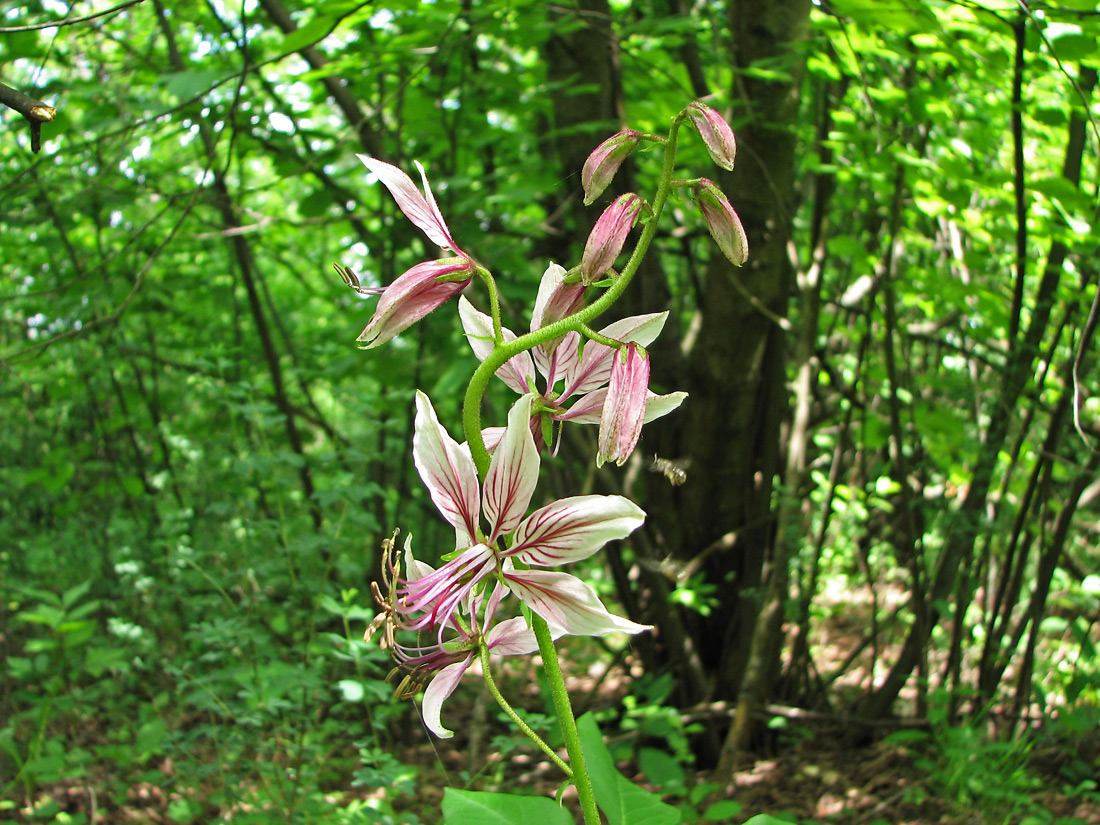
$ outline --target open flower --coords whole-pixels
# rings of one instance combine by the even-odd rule
[[[372,157],[359,154],[360,160],[390,191],[402,212],[440,248],[454,251],[455,257],[423,262],[408,270],[383,291],[374,315],[357,340],[369,349],[385,343],[463,290],[478,270],[477,263],[457,246],[437,205],[422,166],[415,162],[423,183],[423,192],[419,191],[411,178],[397,167]]]
[[[601,423],[616,349],[591,341],[582,342],[581,336],[576,331],[567,333],[549,352],[539,347],[509,359],[496,373],[516,393],[541,392],[538,400],[551,420],[595,424]],[[669,312],[626,317],[598,331],[605,337],[646,347],[655,340],[663,328]],[[483,361],[493,349],[493,327],[491,318],[475,309],[464,297],[459,299],[459,312],[467,337],[476,356]],[[675,410],[688,395],[683,392],[659,395],[646,390],[644,424]],[[559,265],[551,264],[544,276],[540,297],[546,291],[552,294],[565,272]],[[531,329],[535,330],[554,320],[540,311],[536,302],[536,311],[532,318]],[[515,341],[516,335],[504,327],[502,333],[505,342]]]
[[[479,489],[478,476],[467,446],[458,444],[442,427],[427,396],[418,391],[414,441],[414,462],[438,509],[457,532],[454,557],[438,568],[401,582],[396,591],[403,613],[420,615],[407,624],[417,630],[436,628],[439,639],[463,602],[481,590],[482,582],[493,576],[554,628],[571,635],[600,635],[616,631],[636,633],[647,627],[610,614],[590,587],[572,575],[531,568],[548,568],[589,558],[609,541],[623,539],[643,523],[645,514],[634,503],[621,496],[576,496],[553,502],[523,518],[537,483],[540,461],[529,424],[533,395],[524,395],[512,407],[503,437],[495,450],[483,486]],[[482,512],[489,530],[481,530]]]
[[[440,738],[451,738],[454,734],[441,724],[441,708],[444,701],[449,697],[484,645],[494,655],[521,655],[533,652],[538,646],[537,640],[522,616],[494,624],[495,611],[507,590],[498,583],[487,599],[472,593],[463,604],[465,619],[449,623],[450,639],[426,645],[407,645],[397,640],[397,631],[413,629],[406,617],[407,609],[402,600],[396,597],[394,585],[400,581],[400,561],[393,552],[394,544],[392,539],[384,543],[383,575],[386,580],[388,595],[383,596],[377,586],[373,587],[381,611],[366,632],[364,639],[368,642],[381,624],[387,627],[381,646],[389,652],[398,665],[390,675],[404,674],[397,690],[397,698],[407,698],[417,694],[427,681],[423,701],[423,715],[426,726]],[[434,572],[433,568],[412,558],[410,535],[405,541],[404,554],[410,579],[414,580]]]

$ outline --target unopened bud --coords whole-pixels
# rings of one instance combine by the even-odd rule
[[[641,134],[628,128],[603,141],[590,155],[586,161],[582,170],[582,184],[585,194],[584,205],[590,205],[609,185],[621,164],[637,148]]]
[[[737,266],[741,266],[747,258],[748,244],[746,233],[738,216],[725,196],[714,182],[707,179],[702,179],[692,187],[693,196],[700,209],[709,230],[725,257]]]
[[[693,102],[686,110],[688,116],[699,132],[713,161],[722,168],[728,170],[733,170],[736,151],[736,144],[733,132],[727,121],[714,109],[699,102]]]
[[[650,365],[646,351],[636,343],[632,342],[615,354],[606,397],[603,407],[598,438],[597,466],[601,466],[605,462],[614,462],[620,466],[628,459],[636,445],[645,419]]]
[[[604,212],[598,220],[587,241],[579,267],[583,284],[589,285],[609,270],[621,252],[627,236],[644,203],[641,197],[633,193],[628,193],[616,199]]]

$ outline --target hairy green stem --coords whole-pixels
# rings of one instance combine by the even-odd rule
[[[494,281],[488,271],[482,274],[489,289],[495,344],[492,351],[479,366],[470,380],[463,402],[463,428],[480,479],[484,480],[491,462],[481,432],[480,406],[493,374],[512,357],[575,330],[610,347],[618,343],[592,330],[589,324],[616,302],[630,284],[655,236],[660,217],[673,185],[677,131],[683,118],[682,114],[674,119],[669,132],[662,172],[649,217],[645,224],[638,242],[621,273],[599,298],[572,315],[519,337],[514,342],[504,343],[500,316],[499,299]],[[480,653],[486,683],[497,702],[520,728],[565,771],[577,788],[585,825],[600,825],[600,818],[577,727],[552,635],[544,619],[534,613],[531,618],[559,724],[569,756],[568,767],[519,717],[499,693],[490,675],[488,647],[482,645]]]
[[[572,780],[577,789],[585,825],[600,825],[600,819],[590,778],[588,773],[576,723],[551,633],[545,621],[536,614],[532,614],[533,628],[543,660],[543,667],[548,683],[572,769]]]
[[[499,346],[503,343],[503,338],[499,298],[499,293],[496,286],[495,280],[489,271],[483,268],[479,267],[479,273],[485,282],[489,293],[490,307],[491,316],[493,321],[493,331],[495,344]]]
[[[623,293],[636,273],[655,236],[660,217],[672,187],[672,173],[675,165],[676,135],[679,124],[679,117],[670,130],[661,178],[652,206],[653,214],[645,224],[640,238],[627,264],[612,285],[599,298],[572,315],[518,337],[515,341],[497,346],[478,367],[471,379],[466,392],[463,405],[463,423],[465,435],[479,476],[483,478],[491,462],[481,434],[480,404],[493,374],[511,358],[520,353],[572,331],[579,331],[614,304]]]
[[[553,749],[523,720],[507,701],[496,685],[490,671],[490,652],[488,646],[482,642],[479,650],[479,654],[482,667],[483,676],[490,693],[507,715],[534,743],[541,750],[572,780],[573,772],[569,765],[561,759]]]

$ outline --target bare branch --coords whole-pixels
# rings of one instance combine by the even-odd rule
[[[0,33],[9,33],[31,31],[77,24],[98,18],[114,14],[134,5],[144,2],[144,0],[129,0],[119,5],[104,11],[82,17],[66,18],[49,22],[22,26],[0,27]]]
[[[31,147],[33,153],[39,153],[41,140],[40,131],[42,123],[52,121],[56,115],[56,109],[11,87],[0,83],[0,103],[16,111],[29,121],[31,126]]]

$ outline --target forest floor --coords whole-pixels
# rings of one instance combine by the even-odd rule
[[[981,741],[983,732],[935,738],[926,728],[903,724],[884,727],[882,736],[865,743],[853,743],[845,725],[824,715],[787,710],[798,722],[767,744],[741,754],[731,781],[692,808],[700,813],[683,821],[738,825],[758,814],[769,814],[791,822],[866,825],[1100,825],[1100,793],[1092,786],[1071,781],[1082,765],[1100,766],[1100,736],[1094,731],[1067,749],[1039,731],[1028,744]],[[458,695],[444,709],[445,720],[457,732],[453,740],[425,742],[402,756],[403,761],[421,764],[418,798],[409,807],[418,811],[438,809],[444,786],[463,786],[470,764],[483,764],[471,788],[553,796],[560,778],[556,768],[527,747],[506,756],[492,753],[492,737],[509,735],[506,728],[486,719],[481,697],[464,700]],[[718,800],[735,800],[741,808],[736,815],[712,820],[701,819],[705,806]],[[654,792],[661,792],[638,768],[637,760],[627,759],[617,765],[627,777]],[[594,707],[615,703],[616,681],[604,677]],[[686,786],[712,781],[709,772],[687,770]],[[662,795],[669,804],[686,807],[686,792]],[[583,679],[570,684],[571,692],[588,696]],[[539,689],[532,679],[527,688],[537,707]],[[901,730],[903,742],[887,739],[889,733]],[[565,803],[576,810],[568,790]],[[614,734],[608,745],[616,751]]]
[[[595,712],[621,772],[685,812],[684,821],[736,825],[762,813],[792,822],[884,825],[1100,825],[1100,736],[1094,724],[1073,727],[1055,713],[1043,714],[1048,723],[1033,725],[1027,738],[1014,741],[988,727],[933,725],[905,720],[884,724],[858,741],[839,714],[770,706],[764,740],[739,755],[735,772],[720,781],[691,761],[691,750],[700,750],[700,731],[724,735],[729,709],[713,705],[680,715],[661,694],[660,685],[625,653],[615,654],[591,641],[572,640],[562,648],[563,666],[577,713]],[[345,779],[308,792],[334,812],[324,823],[367,823],[375,820],[364,810],[351,818],[343,808],[353,801],[393,808],[427,825],[436,824],[445,787],[553,796],[560,782],[560,772],[508,724],[472,671],[444,705],[442,719],[456,736],[442,741],[428,734],[412,704],[387,726],[398,739],[386,750],[402,764],[415,769],[415,791],[403,796],[392,782],[351,788]],[[256,804],[221,807],[192,783],[193,799],[181,799],[191,768],[164,763],[156,769],[164,781],[119,789],[119,777],[92,770],[83,779],[41,789],[76,823],[148,823],[233,822],[249,808],[256,823]],[[548,702],[538,680],[537,659],[506,659],[496,676],[502,691],[536,728],[550,725]],[[829,638],[818,639],[821,671],[828,672],[858,643],[862,630],[857,608],[829,621]],[[874,665],[854,660],[848,672],[851,683],[833,685],[839,693],[865,691]],[[328,742],[332,755],[347,766],[356,759],[352,742]],[[223,791],[223,797],[256,799],[251,779]],[[721,816],[703,819],[709,805],[728,801]],[[259,808],[281,821],[270,797]],[[576,812],[575,794],[568,788],[564,802]],[[716,780],[711,790],[693,795],[691,789]],[[665,754],[647,767],[643,752]],[[196,817],[178,818],[181,800]],[[208,760],[217,763],[221,754],[211,749]],[[27,815],[17,821],[43,821]]]
[[[665,801],[698,814],[683,821],[740,824],[761,813],[796,822],[871,825],[1100,825],[1100,730],[1093,721],[1075,727],[1053,713],[1031,708],[1035,721],[1025,738],[1015,739],[995,724],[935,725],[918,722],[913,691],[904,691],[896,706],[903,718],[876,726],[870,734],[858,738],[840,714],[809,712],[794,708],[769,708],[764,740],[737,757],[736,771],[698,804],[688,805],[691,787],[718,780],[710,772],[686,766],[683,787],[663,795]],[[471,676],[444,707],[444,721],[457,732],[453,740],[440,741],[421,730],[423,745],[405,758],[423,766],[416,809],[438,809],[443,786],[463,786],[471,765],[482,765],[471,788],[554,795],[559,779],[558,770],[528,747],[506,756],[493,753],[494,736],[509,736],[484,688]],[[648,744],[676,752],[675,734],[661,742],[644,736],[646,677],[628,658],[611,664],[582,645],[563,652],[564,672],[579,674],[567,682],[579,716],[587,708],[611,718],[600,722],[621,770],[630,779],[656,793],[668,790],[641,771],[637,753]],[[837,596],[837,610],[820,624],[814,642],[816,667],[820,673],[845,672],[829,690],[836,695],[862,696],[880,675],[881,662],[891,662],[897,651],[885,641],[875,655],[862,642],[872,613],[904,597],[904,590],[879,587],[875,599],[847,590]],[[503,691],[524,708],[546,707],[533,664],[508,660],[498,679]],[[731,713],[719,705],[683,714],[683,724],[725,731]],[[729,799],[741,806],[737,815],[711,820],[701,819],[708,803]],[[678,756],[684,764],[688,748],[680,744]],[[637,710],[623,711],[633,695]],[[974,683],[974,674],[964,674],[963,683]]]

